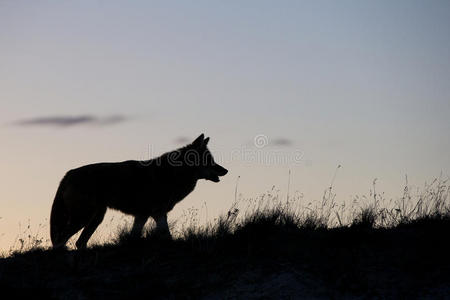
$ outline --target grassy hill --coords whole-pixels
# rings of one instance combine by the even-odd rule
[[[68,250],[54,250],[38,247],[0,259],[0,287],[3,293],[11,290],[16,298],[44,296],[49,299],[199,298],[296,298],[300,297],[313,298],[347,297],[364,298],[444,298],[450,296],[450,212],[448,204],[448,186],[441,191],[435,190],[415,202],[407,212],[400,208],[382,209],[375,203],[357,211],[350,222],[343,224],[341,216],[337,215],[340,225],[329,226],[330,212],[314,211],[301,215],[289,205],[259,206],[239,218],[240,212],[235,208],[208,226],[194,226],[183,229],[182,234],[171,240],[161,237],[150,231],[143,238],[133,239],[123,230],[116,239],[107,244],[93,246],[84,251]],[[327,201],[333,197],[323,197]]]

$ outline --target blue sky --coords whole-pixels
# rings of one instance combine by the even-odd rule
[[[173,213],[174,217],[187,207],[198,207],[206,201],[211,214],[225,210],[232,203],[237,176],[241,176],[239,188],[246,197],[256,196],[276,185],[285,193],[288,170],[292,172],[291,188],[305,192],[305,198],[319,199],[338,165],[342,165],[335,182],[338,195],[343,200],[368,191],[374,178],[378,178],[379,187],[394,198],[400,194],[405,173],[417,187],[441,174],[449,176],[450,52],[450,3],[446,1],[84,1],[71,2],[39,1],[30,2],[1,1],[0,7],[0,137],[2,141],[0,179],[0,225],[4,233],[0,245],[8,244],[17,231],[17,224],[29,218],[38,224],[48,217],[52,200],[60,179],[68,169],[92,162],[147,158],[179,146],[178,140],[192,139],[202,132],[211,137],[211,150],[223,159],[230,172],[220,184],[203,183]],[[300,151],[304,161],[285,164],[263,163],[238,158],[228,159],[234,151],[255,150],[252,139],[261,133],[272,140],[283,139],[287,143],[268,145],[263,151],[289,156]],[[91,121],[64,127],[39,124],[24,126],[19,123],[39,118],[89,117]],[[102,124],[113,117],[120,121]]]

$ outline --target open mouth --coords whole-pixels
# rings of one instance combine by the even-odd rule
[[[211,176],[210,180],[214,182],[220,182],[220,180],[219,176],[215,175]]]
[[[214,182],[220,182],[220,176],[224,176],[229,171],[219,165],[215,165],[214,169],[212,171],[211,169],[210,175],[208,179]]]

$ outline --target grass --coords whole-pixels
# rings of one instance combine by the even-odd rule
[[[199,225],[196,211],[187,214],[194,221],[181,224],[181,229],[172,228],[174,239],[161,238],[151,229],[138,239],[131,238],[126,229],[120,230],[116,238],[106,243],[95,245],[84,251],[53,251],[38,244],[30,248],[23,248],[0,260],[0,289],[17,289],[15,293],[26,295],[33,288],[33,297],[40,293],[47,297],[71,299],[85,298],[118,299],[125,297],[180,298],[225,298],[278,297],[295,298],[299,296],[316,298],[343,297],[421,298],[426,297],[444,298],[450,291],[450,247],[447,241],[450,231],[450,188],[446,181],[438,179],[413,193],[407,185],[401,198],[388,201],[376,192],[376,180],[369,197],[353,200],[350,205],[337,203],[331,185],[325,192],[319,205],[306,203],[300,193],[283,200],[274,188],[260,197],[245,200],[236,196],[236,201],[227,213],[207,225]]]

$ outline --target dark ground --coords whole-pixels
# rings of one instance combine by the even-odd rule
[[[219,226],[208,233],[199,231],[186,234],[184,238],[173,240],[162,239],[153,235],[137,240],[132,240],[124,234],[121,239],[109,245],[95,246],[84,251],[52,250],[37,249],[0,259],[0,288],[3,294],[10,290],[16,298],[80,299],[189,298],[288,298],[401,298],[405,299],[424,298],[450,298],[450,216],[414,220],[391,228],[373,228],[363,224],[332,229],[299,225],[267,219],[249,222],[232,231],[228,228]]]

